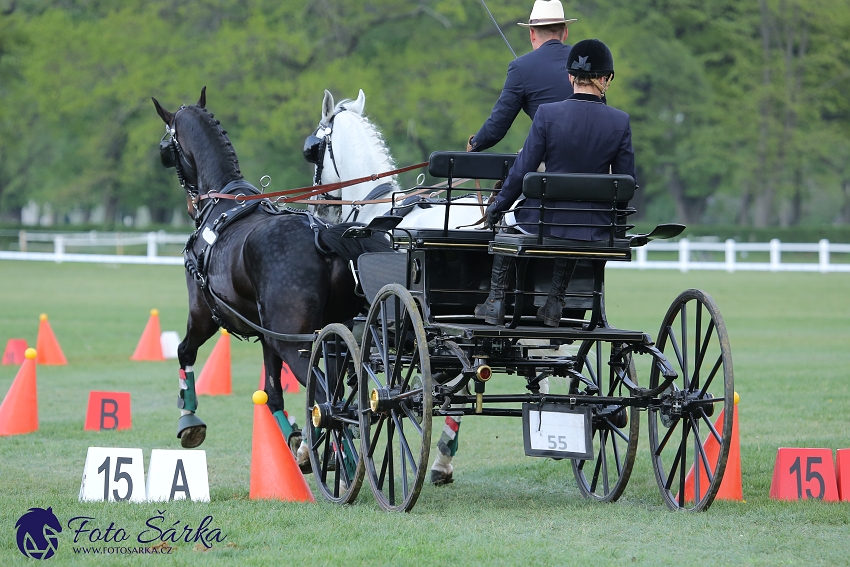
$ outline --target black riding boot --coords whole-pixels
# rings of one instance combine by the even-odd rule
[[[475,308],[474,314],[476,318],[483,318],[486,323],[494,325],[504,325],[506,306],[505,302],[506,292],[510,269],[512,268],[514,261],[513,257],[496,254],[493,261],[490,292],[486,301]]]
[[[564,294],[576,265],[575,260],[559,259],[555,262],[551,287],[549,291],[546,303],[540,307],[537,313],[537,317],[543,320],[544,324],[548,326],[555,327],[559,326],[560,321],[564,304]]]

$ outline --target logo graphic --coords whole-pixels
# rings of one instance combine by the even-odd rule
[[[28,512],[19,518],[15,527],[17,528],[16,539],[19,550],[27,557],[41,560],[48,559],[54,555],[58,547],[58,533],[62,531],[61,524],[53,512],[51,507],[46,509],[38,508],[30,508]]]

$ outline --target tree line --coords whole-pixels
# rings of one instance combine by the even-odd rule
[[[157,222],[166,222],[184,199],[172,172],[160,168],[156,145],[164,130],[149,98],[154,96],[170,109],[195,102],[206,84],[208,106],[227,129],[247,178],[254,183],[269,174],[276,190],[311,184],[311,169],[301,156],[302,141],[317,125],[324,88],[338,99],[367,93],[366,114],[381,128],[397,164],[421,162],[434,150],[460,149],[485,120],[502,87],[511,54],[479,0],[127,0],[117,3],[94,0],[0,0],[0,216],[17,219],[27,201],[50,202],[59,213],[105,206],[108,220],[146,204]],[[608,102],[631,115],[640,191],[635,204],[646,220],[762,227],[850,223],[850,0],[564,0],[566,14],[579,20],[570,26],[569,43],[596,36],[611,46],[617,69]],[[530,50],[527,32],[515,23],[527,20],[532,1],[489,0],[488,6],[518,55]],[[496,151],[515,152],[523,143],[531,122],[522,114]]]

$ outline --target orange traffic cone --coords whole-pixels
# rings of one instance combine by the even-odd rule
[[[196,384],[196,393],[208,395],[228,395],[232,393],[231,382],[231,363],[230,334],[222,328],[220,337],[203,367]]]
[[[36,349],[28,348],[25,353],[25,359],[0,407],[0,436],[21,434],[36,431],[38,426],[37,388],[36,381],[36,361],[37,353]]]
[[[50,325],[46,314],[41,314],[39,318],[40,322],[36,346],[37,356],[37,363],[45,365],[66,365],[67,361],[55,336]]]
[[[283,392],[290,393],[299,393],[300,389],[300,384],[290,370],[287,364],[283,362],[281,372],[280,379]],[[265,367],[263,363],[260,376],[259,388],[264,390],[265,384]]]
[[[25,360],[25,352],[28,347],[25,339],[17,339],[13,338],[8,340],[3,356],[2,361],[2,365],[21,365]]]
[[[130,359],[134,361],[161,361],[165,360],[162,351],[161,342],[160,338],[161,334],[158,309],[152,309],[150,312],[150,318],[146,325],[139,342],[133,354]]]
[[[253,395],[254,411],[250,489],[249,498],[254,499],[271,499],[300,502],[316,502],[275,419],[265,404],[268,398],[265,392],[259,391]]]
[[[735,391],[734,400],[732,435],[726,467],[723,478],[715,498],[717,500],[726,500],[743,501],[738,407],[739,396]],[[719,454],[719,444],[712,434],[710,435],[703,445],[708,462],[715,463]],[[685,501],[694,501],[694,470],[692,466],[686,477],[685,484]],[[700,498],[704,495],[709,483],[704,467],[700,461]],[[724,422],[724,414],[722,410],[714,425],[716,431],[722,429]]]

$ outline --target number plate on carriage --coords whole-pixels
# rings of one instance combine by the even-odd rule
[[[571,409],[567,406],[553,403],[535,404],[524,403],[522,407],[523,411],[523,428],[525,455],[562,458],[592,459],[590,408],[579,408]]]

